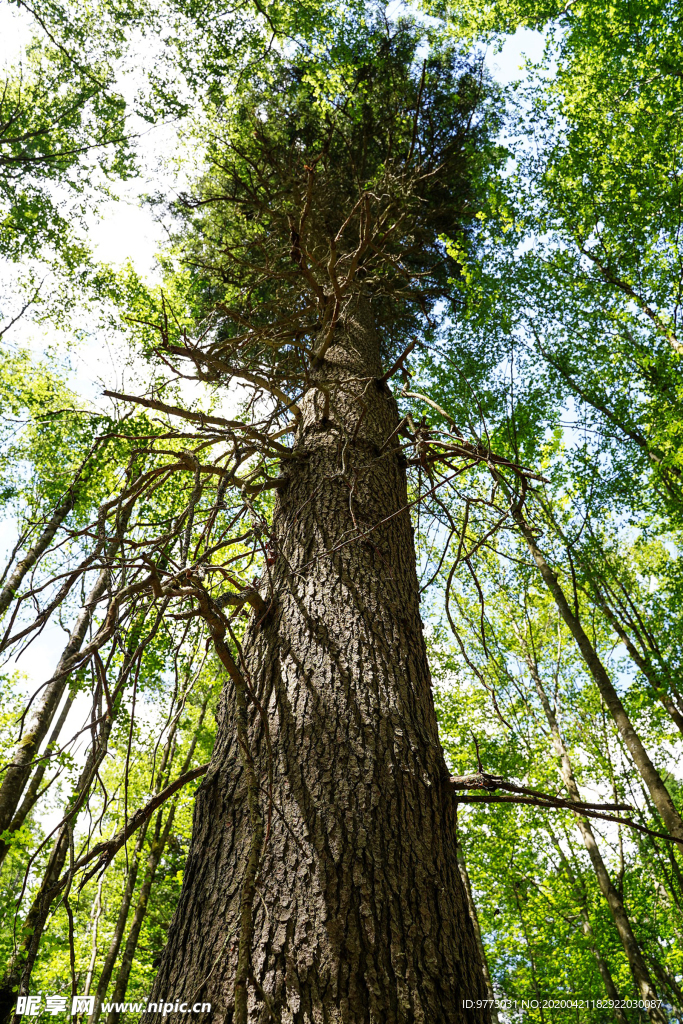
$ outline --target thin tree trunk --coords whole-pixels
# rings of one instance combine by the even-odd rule
[[[663,781],[636,732],[604,666],[578,618],[572,611],[557,577],[537,545],[533,533],[518,507],[513,507],[513,516],[525,540],[542,578],[552,594],[560,614],[573,636],[588,668],[629,752],[651,795],[654,804],[670,834],[683,844],[683,822]]]
[[[596,575],[592,568],[584,562],[583,569],[588,579],[592,596],[626,648],[631,659],[646,678],[652,687],[657,699],[661,702],[681,733],[683,733],[683,715],[664,683],[659,677],[648,658],[639,650],[629,635],[622,622],[603,591],[601,583],[596,579]],[[543,502],[543,510],[556,533],[561,539],[567,551],[571,552],[571,546],[560,525],[556,520],[550,508]],[[643,645],[643,640],[633,622],[631,626]]]
[[[88,1024],[98,1024],[102,1012],[101,1007],[106,995],[125,930],[139,869],[140,858],[147,830],[147,822],[139,832],[130,866],[115,928],[100,974],[93,1011],[88,1020]],[[112,1000],[123,1000],[138,940],[140,927],[144,918],[149,896],[149,892],[144,901],[144,909],[140,915],[140,895],[131,932],[135,929],[138,916],[140,920],[135,939],[128,937]],[[169,761],[177,729],[177,721],[167,740],[157,776],[156,793],[160,792],[169,781]],[[209,692],[203,703],[193,738],[181,769],[180,776],[190,768],[211,695]],[[123,986],[121,997],[116,996],[123,978],[123,964],[127,962],[128,954],[130,962]],[[160,856],[173,820],[174,810],[170,811]],[[147,871],[143,885],[143,891],[150,871],[150,861],[148,860]],[[150,880],[150,890],[156,868],[155,864]],[[158,825],[161,819],[161,811],[157,818]],[[157,834],[155,842],[160,841]]]
[[[650,684],[655,694],[674,722],[679,730],[683,735],[683,715],[670,695],[660,681],[648,660],[642,655],[633,642],[597,585],[593,584],[592,590],[599,606],[621,640],[635,665],[639,668]]]
[[[683,992],[673,976],[666,970],[656,957],[653,956],[649,957],[652,964],[653,969],[659,980],[661,986],[664,990],[668,989],[672,996],[673,1010],[676,1017],[680,1021],[683,1014]]]
[[[104,720],[96,741],[91,747],[70,801],[69,819],[61,828],[52,849],[40,887],[20,931],[21,939],[11,959],[0,985],[0,1024],[8,1024],[12,1019],[17,997],[28,994],[31,976],[51,907],[58,892],[58,885],[73,839],[73,829],[76,818],[86,799],[96,772],[106,753],[108,740],[113,720],[109,713]]]
[[[95,1000],[93,1010],[88,1020],[88,1024],[97,1024],[101,1016],[102,1011],[101,1006],[106,994],[110,982],[125,930],[139,870],[140,858],[147,830],[147,822],[139,830],[135,846],[130,861],[125,887],[122,895],[114,931],[108,947],[102,966],[95,995]]]
[[[91,950],[91,954],[83,992],[84,995],[89,995],[94,973],[98,952],[98,935],[99,921],[103,911],[102,889],[105,877],[104,871],[100,877],[98,885],[97,894],[93,915]]]
[[[75,500],[75,495],[73,485],[69,491],[65,500],[57,509],[36,542],[18,563],[10,574],[7,582],[0,592],[0,618],[4,613],[12,601],[23,579],[52,541],[59,528],[73,508]]]
[[[29,720],[11,755],[10,764],[5,773],[0,790],[0,834],[9,827],[31,773],[32,763],[50,726],[68,683],[71,660],[80,649],[91,621],[94,610],[99,600],[103,595],[107,586],[108,570],[104,569],[100,573],[81,610],[60,659],[54,674],[43,688],[39,697],[34,701]]]
[[[622,900],[612,882],[599,850],[594,834],[586,819],[576,815],[577,824],[590,859],[601,891],[607,903],[622,943],[637,990],[644,1001],[658,1001],[658,996],[632,928]],[[569,756],[553,709],[544,688],[534,660],[528,656],[527,663],[551,731],[553,745],[560,762],[560,771],[570,797],[574,800],[582,800]],[[666,1014],[656,1006],[649,1006],[648,1013],[654,1024],[666,1024]]]
[[[48,755],[52,753],[56,747],[57,741],[73,704],[74,694],[70,693],[66,699],[57,722],[51,734],[42,759],[35,769],[21,804],[11,821],[8,829],[12,834],[20,829],[40,796],[40,789],[46,770],[50,763]],[[11,837],[5,842],[0,839],[0,868],[2,867],[11,844]]]
[[[492,1024],[499,1024],[499,1018],[496,1006],[496,998],[482,937],[476,905],[474,901],[464,853],[462,846],[458,844],[457,851],[458,865],[466,896],[470,915],[472,922],[482,965],[482,969],[487,989],[488,997],[491,1002],[491,1018]]]
[[[583,402],[587,403],[604,416],[607,421],[615,426],[644,451],[648,459],[659,469],[660,477],[670,496],[681,503],[683,496],[680,488],[681,470],[678,466],[670,465],[664,466],[666,459],[665,453],[652,445],[650,441],[635,424],[629,424],[604,402],[597,399],[584,389],[559,361],[555,359],[546,351],[541,349],[542,355],[553,368],[558,371],[574,393]],[[675,486],[670,479],[669,473],[678,478]]]
[[[609,966],[600,952],[586,908],[581,907],[582,930],[587,944],[596,962],[597,967],[602,979],[606,996],[612,1003],[611,1009],[615,1020],[620,1024],[629,1024],[620,1005],[621,999],[610,971]]]
[[[332,344],[315,373],[321,390],[307,393],[292,459],[286,461],[268,545],[270,556],[261,586],[270,616],[254,616],[247,631],[238,674],[223,691],[213,761],[197,796],[193,835],[181,896],[151,999],[173,992],[210,1002],[216,1019],[242,1024],[281,1019],[291,1024],[321,1020],[333,1024],[445,1024],[490,1020],[488,1010],[464,1009],[463,1000],[486,999],[486,987],[456,857],[455,810],[439,740],[421,621],[413,537],[407,503],[405,460],[396,445],[379,452],[399,425],[397,406],[382,377],[378,339],[368,298],[348,304]]]
[[[539,1014],[541,1024],[545,1024],[545,1019],[543,1011],[543,998],[540,990],[533,952],[533,948],[531,944],[519,897],[517,883],[513,881],[512,886],[518,911],[522,933],[528,953],[529,963],[536,999],[538,1004]]]
[[[155,875],[174,821],[177,800],[174,799],[168,813],[167,820],[162,830],[162,809],[157,814],[154,837],[147,860],[145,874],[139,894],[135,911],[125,946],[111,999],[112,1003],[120,1003],[124,1000],[133,964],[141,929],[146,915]],[[117,1024],[122,1014],[116,1009],[111,1009],[108,1014],[106,1024]]]
[[[551,839],[559,855],[576,900],[579,904],[582,923],[582,930],[588,946],[595,960],[604,985],[606,995],[612,1002],[612,1013],[618,1024],[629,1024],[620,1004],[621,998],[617,989],[607,962],[601,953],[591,924],[588,909],[588,902],[583,888],[552,829],[548,828]]]

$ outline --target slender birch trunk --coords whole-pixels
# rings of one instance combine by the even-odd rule
[[[683,992],[673,976],[666,970],[657,958],[650,956],[650,960],[654,972],[658,977],[661,988],[670,992],[672,997],[673,1009],[674,1014],[680,1021],[683,1016]],[[657,943],[662,954],[661,946]]]
[[[517,883],[513,881],[512,886],[519,917],[522,933],[527,950],[530,968],[535,995],[538,1004],[539,1016],[541,1024],[545,1024],[545,1016],[543,1012],[543,998],[538,981],[538,973],[536,968],[534,954],[522,908]]]
[[[98,953],[98,936],[99,922],[104,909],[102,894],[102,890],[105,876],[102,872],[98,885],[96,900],[93,912],[92,921],[92,931],[91,954],[83,990],[83,995],[89,995],[93,979]]]
[[[622,900],[611,880],[592,830],[586,819],[576,814],[577,825],[592,864],[601,891],[607,903],[622,943],[637,990],[644,1001],[658,1001],[658,996],[632,928]],[[529,657],[527,663],[551,731],[553,747],[560,761],[560,769],[563,781],[571,798],[575,800],[582,800],[567,750],[555,714],[544,688],[535,662]],[[653,1024],[666,1024],[667,1019],[664,1011],[655,1006],[649,1006],[648,1013]]]
[[[578,617],[572,611],[555,572],[551,569],[536,542],[534,535],[519,508],[513,507],[513,516],[525,540],[542,578],[553,597],[562,618],[572,634],[587,666],[630,754],[650,793],[654,804],[670,834],[683,845],[683,821],[659,773],[652,762],[626,711],[608,674]]]
[[[600,952],[587,911],[583,906],[581,909],[582,929],[587,944],[594,958],[604,986],[606,995],[612,1004],[611,1008],[614,1019],[620,1024],[629,1024],[620,1005],[621,998],[615,984],[608,964]]]
[[[488,997],[492,1004],[491,1009],[491,1018],[492,1024],[499,1024],[499,1017],[496,1005],[496,998],[485,949],[483,942],[477,909],[472,895],[472,891],[464,853],[462,847],[459,843],[457,849],[458,866],[466,895],[469,911],[473,926],[482,965],[482,969],[487,989]]]
[[[638,649],[597,585],[593,585],[593,592],[599,606],[624,645],[631,659],[649,682],[657,698],[666,710],[679,730],[683,735],[683,715],[655,672],[649,662]]]

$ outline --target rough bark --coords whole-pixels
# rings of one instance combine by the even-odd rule
[[[599,887],[607,903],[626,955],[634,982],[641,998],[646,1001],[658,1000],[657,992],[646,965],[622,900],[610,877],[593,832],[586,819],[576,815],[577,824],[594,870]],[[553,709],[548,698],[533,660],[529,659],[528,664],[551,731],[553,745],[560,762],[560,769],[564,783],[571,798],[579,801],[581,797],[568,753]],[[667,1017],[664,1011],[652,1005],[647,1012],[654,1024],[666,1024]]]
[[[244,1019],[254,1024],[275,1019],[287,1024],[443,1024],[490,1019],[486,1010],[463,1010],[463,1000],[487,998],[480,961],[456,858],[455,812],[438,735],[421,621],[404,460],[392,443],[379,452],[399,423],[396,403],[381,376],[379,344],[368,299],[348,305],[336,337],[315,371],[319,388],[306,396],[292,460],[288,459],[274,514],[268,570],[261,589],[272,610],[267,617],[252,616],[239,665],[264,714],[249,697],[247,752],[237,742],[239,688],[232,681],[221,697],[216,745],[210,768],[197,796],[193,838],[180,899],[151,999],[170,993],[211,1002],[215,1019],[236,1023],[236,978],[246,910],[252,935]],[[258,781],[258,809],[249,808],[250,758]],[[247,887],[255,850],[259,856],[252,903]],[[259,851],[258,821],[267,829]]]
[[[585,631],[578,616],[573,613],[557,577],[536,543],[534,535],[519,508],[515,506],[512,513],[544,582],[552,594],[560,614],[575,640],[590,673],[644,782],[648,789],[657,810],[670,834],[683,845],[683,821],[658,771],[652,762],[623,705],[607,671],[601,661],[595,648]]]

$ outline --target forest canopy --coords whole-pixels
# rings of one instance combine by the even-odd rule
[[[683,1020],[683,659],[682,327],[683,24],[679,5],[651,0],[569,4],[466,0],[266,2],[15,2],[22,52],[6,63],[0,107],[0,230],[5,288],[0,327],[0,486],[4,561],[0,577],[0,1017],[70,1017],[75,996],[82,1021],[184,1018],[170,996],[197,1006],[192,1018],[245,1022],[655,1021]],[[127,187],[161,239],[154,268],[146,273],[131,235],[124,263],[103,260],[93,225]],[[495,65],[519,39],[535,52],[506,84]],[[82,352],[100,366],[97,388],[72,371]]]

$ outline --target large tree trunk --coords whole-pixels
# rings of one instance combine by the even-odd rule
[[[238,746],[241,686],[229,685],[222,696],[214,758],[197,797],[193,836],[182,893],[151,999],[175,994],[211,1002],[216,1021],[353,1024],[440,1023],[489,1020],[487,1010],[463,1009],[463,1000],[487,999],[482,970],[457,864],[454,807],[438,735],[420,614],[413,537],[407,503],[405,462],[393,440],[380,456],[381,447],[398,425],[397,406],[387,386],[377,381],[382,372],[370,301],[364,298],[347,307],[337,338],[317,371],[319,388],[305,399],[293,459],[286,463],[269,549],[273,556],[261,593],[271,581],[273,609],[269,618],[249,624],[240,665],[263,710],[263,719],[250,700],[247,753]],[[253,928],[250,963],[242,993],[236,981],[240,944]],[[257,780],[258,808],[249,799],[249,778]],[[248,887],[257,854],[255,894]],[[272,761],[262,720],[267,721]]]

